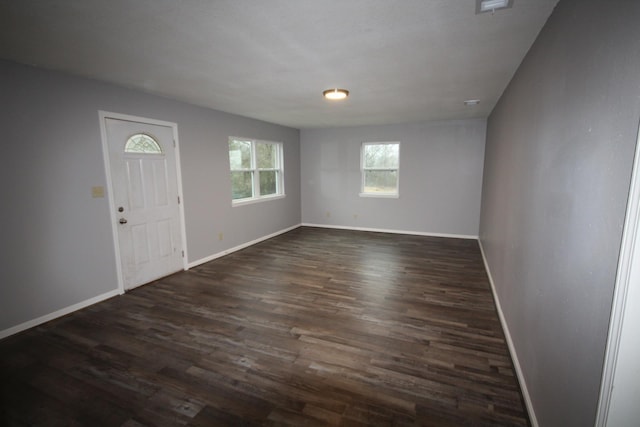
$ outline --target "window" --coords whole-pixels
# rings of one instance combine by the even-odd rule
[[[151,154],[162,154],[162,150],[160,146],[156,140],[151,136],[146,134],[140,133],[132,136],[128,139],[125,145],[124,153],[133,153],[140,154],[138,153]]]
[[[231,137],[229,141],[229,154],[232,188],[232,200],[234,205],[249,202],[257,201],[261,199],[284,196],[282,149],[282,143],[235,138]]]
[[[398,197],[399,193],[399,160],[400,142],[378,142],[376,143],[363,143],[361,149],[361,169],[362,177],[361,196]]]

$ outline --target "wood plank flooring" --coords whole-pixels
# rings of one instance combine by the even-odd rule
[[[301,227],[285,234],[192,269],[168,277],[44,325],[0,341],[0,424],[12,426],[111,426],[174,425],[209,426],[227,425],[354,426],[529,426],[476,241]]]

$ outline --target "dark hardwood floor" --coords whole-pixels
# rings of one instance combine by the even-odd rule
[[[171,276],[73,314],[0,341],[0,424],[14,426],[101,426],[181,425],[204,426],[232,425],[455,426],[526,426],[528,422],[476,241],[300,227],[288,233],[192,269]]]

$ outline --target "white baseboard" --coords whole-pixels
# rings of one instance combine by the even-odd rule
[[[237,251],[261,242],[268,239],[272,238],[290,231],[300,227],[301,223],[293,226],[259,238],[252,241],[248,242],[242,244],[218,253],[209,256],[189,263],[188,266],[189,269],[213,260]]]
[[[0,339],[2,339],[15,334],[63,316],[121,294],[120,290],[116,289],[89,299],[56,311],[9,328],[4,330],[0,331]],[[299,224],[271,234],[211,256],[188,264],[188,268],[191,268],[214,259],[244,248],[300,227]]]
[[[73,312],[108,299],[121,294],[119,290],[116,289],[70,306],[20,324],[4,330],[0,331],[0,339],[7,337],[55,319],[64,316]]]
[[[439,233],[420,232],[399,230],[381,229],[372,228],[354,227],[339,226],[319,224],[303,223],[276,232],[237,246],[188,263],[189,269],[232,253],[250,246],[293,230],[302,226],[323,228],[340,229],[358,231],[381,232],[388,233],[439,237],[469,239],[478,239],[477,235],[466,235]]]
[[[483,260],[490,284],[498,314],[505,336],[514,367],[521,389],[532,427],[539,427],[531,399],[513,341],[507,324],[503,312],[487,259],[485,253],[482,243],[479,238],[478,240]]]
[[[412,231],[389,229],[368,228],[362,227],[358,227],[342,226],[322,224],[302,223],[302,226],[336,229],[340,229],[358,231],[378,232],[385,233],[401,234],[436,237],[467,239],[478,239],[478,235],[466,235],[456,234],[440,233],[426,232]]]

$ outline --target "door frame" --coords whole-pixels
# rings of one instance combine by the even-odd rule
[[[622,414],[612,412],[613,390],[616,384],[616,378],[631,374],[629,366],[619,367],[618,363],[622,344],[631,344],[628,335],[624,335],[623,327],[631,325],[638,320],[637,316],[633,317],[628,307],[640,305],[640,125],[635,150],[630,185],[614,290],[607,342],[595,423],[595,427],[606,427],[614,416]],[[625,355],[637,360],[640,352],[636,344],[625,347]],[[625,409],[632,405],[629,400],[619,400],[619,404]],[[637,362],[634,367],[639,367]]]
[[[175,161],[178,196],[180,200],[179,206],[180,233],[183,253],[182,261],[183,270],[188,270],[188,262],[185,218],[181,168],[178,132],[177,123],[124,114],[98,110],[99,118],[103,157],[105,169],[107,191],[112,233],[116,263],[116,268],[119,294],[125,294],[124,280],[119,242],[116,209],[113,194],[113,186],[111,172],[111,167],[109,157],[109,145],[106,127],[106,119],[112,119],[168,127],[172,129],[175,153]]]

